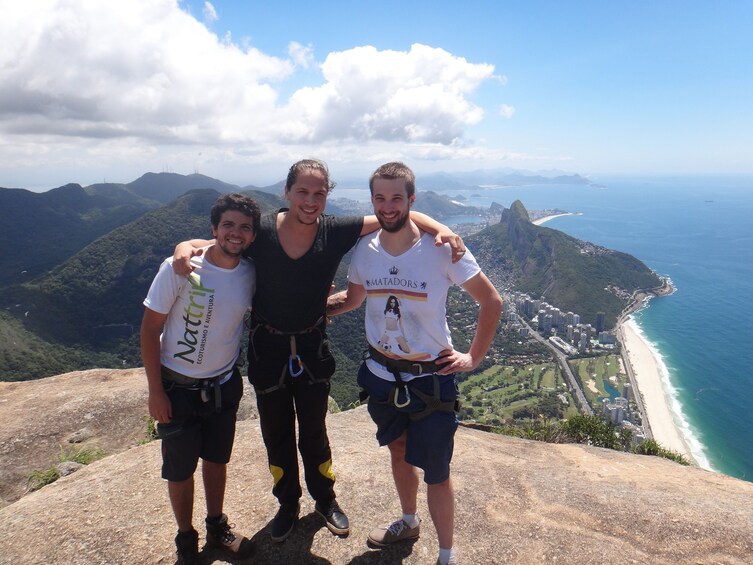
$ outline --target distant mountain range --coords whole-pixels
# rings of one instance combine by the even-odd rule
[[[0,380],[31,378],[102,365],[104,359],[126,365],[140,365],[137,334],[143,310],[142,301],[159,265],[181,239],[210,236],[208,211],[220,192],[241,191],[256,199],[264,211],[285,205],[280,196],[252,187],[242,188],[200,175],[148,174],[129,184],[67,185],[39,194],[20,189],[0,189],[0,218],[5,229],[5,252],[0,260],[0,308],[8,321],[0,348]],[[488,210],[466,207],[443,195],[422,190],[416,207],[447,223],[453,215],[475,213],[481,216],[494,214],[500,221],[465,240],[499,289],[515,289],[542,297],[561,309],[580,313],[584,321],[595,319],[596,311],[606,311],[608,321],[613,323],[626,301],[605,288],[632,290],[658,287],[662,281],[643,264],[633,257],[576,240],[559,231],[533,225],[520,201],[508,209],[497,205]],[[331,200],[328,213],[353,213],[354,202]],[[54,355],[72,366],[40,366],[39,359]],[[338,353],[349,358],[354,354]]]

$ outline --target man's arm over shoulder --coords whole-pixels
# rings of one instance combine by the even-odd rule
[[[215,240],[192,239],[192,240],[180,242],[175,248],[173,258],[173,268],[176,274],[186,276],[193,271],[193,267],[190,262],[192,257],[201,255],[204,248],[215,243]]]

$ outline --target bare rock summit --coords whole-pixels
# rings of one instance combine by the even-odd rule
[[[753,563],[753,484],[671,461],[573,444],[555,445],[501,436],[461,427],[457,433],[453,470],[457,506],[455,547],[461,564],[489,564],[718,563],[735,564]],[[3,485],[12,466],[24,467],[23,457],[33,457],[33,447],[20,449],[22,442],[51,446],[86,427],[84,442],[97,442],[112,454],[25,496],[9,495],[0,513],[0,564],[173,564],[175,525],[160,472],[159,441],[139,445],[146,396],[143,372],[104,371],[74,373],[27,383],[0,383],[0,412]],[[370,549],[365,542],[369,530],[399,516],[399,506],[391,476],[388,451],[377,448],[373,425],[364,407],[327,416],[339,502],[351,520],[349,537],[332,536],[314,510],[312,500],[304,493],[300,522],[285,543],[273,544],[266,529],[277,508],[258,424],[252,413],[253,395],[247,387],[245,419],[240,421],[229,472],[225,509],[236,529],[256,542],[256,553],[247,563],[272,564],[435,564],[438,544],[425,501],[425,488],[420,491],[419,510],[423,518],[421,537],[414,542],[382,550]],[[195,522],[203,544],[204,499],[197,487]],[[55,414],[64,414],[67,424],[51,430]],[[206,563],[225,563],[221,557],[205,550]],[[134,413],[126,425],[118,409]],[[106,439],[113,428],[121,441]]]

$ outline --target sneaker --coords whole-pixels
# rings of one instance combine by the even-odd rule
[[[223,513],[217,518],[213,519],[207,518],[205,521],[207,531],[206,542],[206,547],[221,549],[236,557],[241,559],[249,557],[253,553],[254,545],[252,541],[245,537],[232,531],[233,525],[229,524],[227,516]]]
[[[175,542],[178,556],[177,565],[195,565],[199,563],[198,538],[197,530],[193,529],[187,532],[181,532],[179,531],[175,538]]]
[[[282,542],[288,537],[294,528],[300,509],[300,504],[297,502],[293,504],[282,504],[274,518],[271,525],[271,539],[275,542]]]
[[[418,539],[420,532],[420,522],[416,527],[412,528],[404,521],[401,519],[392,523],[388,526],[374,529],[368,534],[368,541],[377,546],[384,547],[401,541]]]
[[[336,501],[336,499],[332,499],[329,503],[321,503],[317,502],[315,505],[315,511],[324,518],[327,527],[333,534],[346,536],[349,532],[349,520]]]

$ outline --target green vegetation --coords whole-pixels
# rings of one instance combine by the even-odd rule
[[[657,456],[669,459],[684,465],[689,465],[689,462],[685,456],[681,454],[663,447],[657,442],[653,439],[649,440],[645,440],[631,450],[635,454]]]
[[[620,429],[601,416],[577,414],[564,421],[555,421],[542,418],[536,420],[523,422],[507,422],[500,426],[493,427],[490,431],[504,435],[551,443],[579,443],[621,451],[626,451],[637,454],[657,456],[669,459],[683,465],[690,465],[689,461],[681,454],[664,448],[654,440],[644,440],[636,446],[632,446],[632,432],[625,429]]]
[[[145,435],[143,439],[138,443],[145,444],[155,440],[159,438],[156,427],[156,421],[153,417],[149,416],[144,416],[145,428]]]
[[[562,423],[562,427],[567,437],[571,438],[573,442],[624,451],[629,449],[632,436],[632,431],[622,428],[618,428],[608,420],[598,415],[590,415],[578,414]]]
[[[22,322],[0,310],[0,366],[2,370],[0,381],[24,381],[79,370],[103,367],[115,367],[122,366],[119,355],[115,353],[93,351],[86,348],[55,345],[45,341],[23,327]]]
[[[499,426],[506,422],[526,420],[534,421],[540,418],[557,420],[578,412],[573,406],[573,401],[556,365],[552,363],[523,366],[502,366],[496,365],[480,373],[469,376],[459,386],[462,404],[460,416],[462,420],[470,420],[484,424]]]
[[[97,447],[85,448],[78,448],[74,446],[66,449],[62,445],[58,457],[52,466],[46,469],[33,471],[29,478],[29,490],[34,491],[39,489],[46,485],[56,481],[60,476],[57,467],[60,463],[64,463],[69,461],[85,465],[104,457],[104,451]]]
[[[581,384],[584,393],[590,405],[596,410],[601,410],[601,399],[623,395],[625,384],[629,382],[627,375],[624,370],[620,356],[615,354],[609,354],[600,356],[587,357],[570,360],[569,364],[574,374]]]

